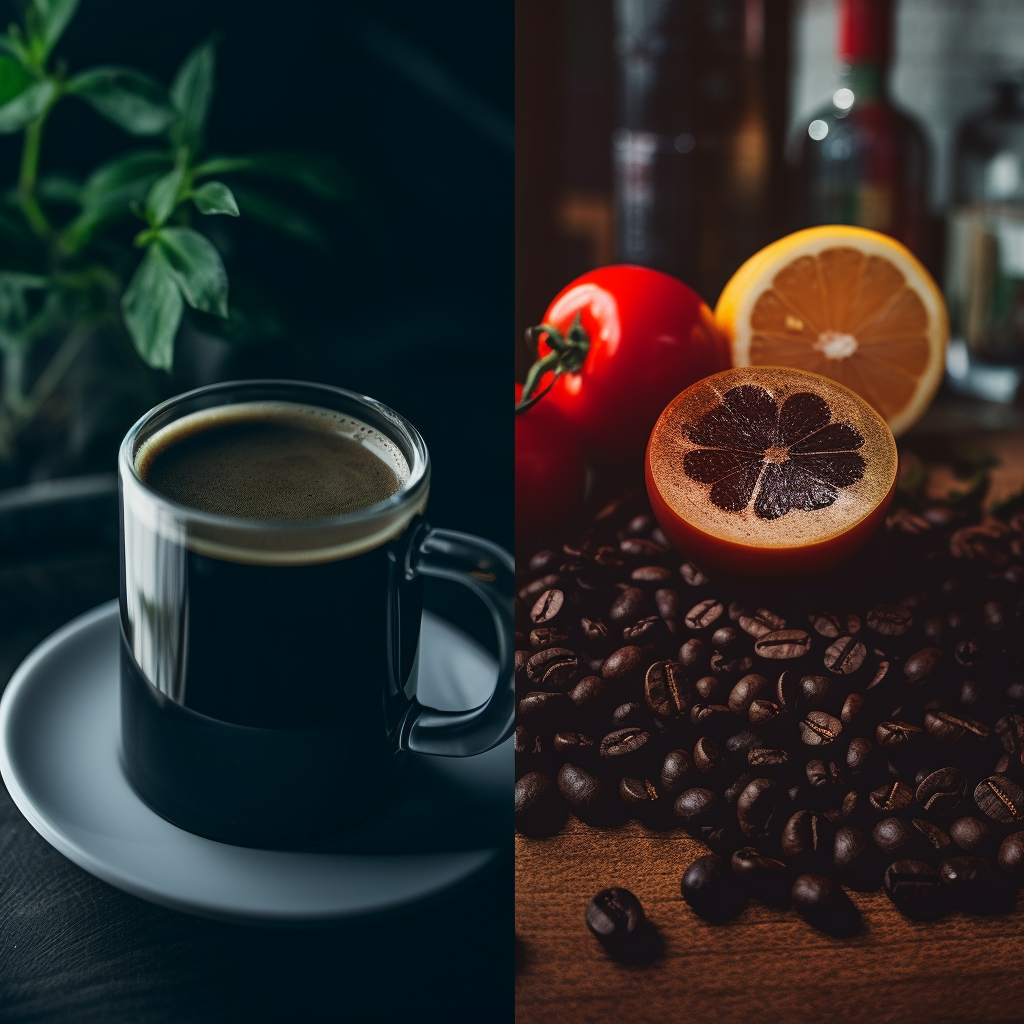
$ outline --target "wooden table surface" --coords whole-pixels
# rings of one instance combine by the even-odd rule
[[[852,939],[834,939],[814,930],[791,910],[773,910],[754,902],[732,923],[711,926],[692,912],[680,895],[679,882],[686,867],[707,849],[680,830],[660,834],[633,822],[616,829],[598,829],[572,819],[558,835],[545,839],[516,838],[516,935],[517,939],[516,1018],[519,1024],[589,1022],[721,1024],[884,1024],[1020,1024],[1024,1019],[1024,889],[1014,914],[994,917],[952,915],[937,922],[915,923],[901,916],[883,893],[849,893],[864,919],[863,933]],[[634,891],[665,944],[662,956],[647,966],[627,966],[613,960],[587,930],[582,914],[593,894],[614,884]],[[1024,478],[1024,436],[1020,429],[958,439],[984,445],[1001,459],[993,474],[990,498],[998,500],[1019,489]]]

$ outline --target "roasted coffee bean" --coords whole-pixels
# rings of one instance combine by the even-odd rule
[[[911,818],[911,825],[935,851],[945,851],[951,846],[951,840],[947,833],[932,823],[920,818]]]
[[[735,759],[740,758],[745,760],[749,752],[763,747],[763,742],[757,734],[749,730],[743,730],[726,738],[724,745],[724,751],[727,757]]]
[[[965,782],[961,773],[956,767],[944,767],[928,775],[918,786],[915,794],[918,802],[926,812],[941,815],[949,814],[962,800],[965,792]]]
[[[779,630],[759,637],[755,642],[754,648],[757,655],[770,660],[786,660],[799,658],[807,654],[811,645],[810,636],[802,630]]]
[[[750,896],[769,906],[782,908],[789,905],[792,873],[784,862],[764,854],[753,847],[748,846],[735,851],[730,859],[733,872]]]
[[[741,611],[734,619],[745,632],[757,639],[770,633],[786,629],[786,620],[770,610],[765,608],[758,608],[756,612],[752,615],[745,614]]]
[[[873,891],[877,889],[880,881],[880,871],[877,860],[877,852],[871,845],[868,839],[860,829],[849,825],[844,825],[836,830],[833,847],[833,862],[843,881],[853,889],[861,891]]]
[[[866,737],[856,737],[851,740],[846,752],[846,765],[851,775],[868,775],[879,765],[880,755],[874,743]]]
[[[777,703],[787,711],[792,712],[797,710],[799,695],[799,686],[796,674],[789,670],[780,673],[775,687]]]
[[[748,674],[739,680],[732,689],[728,698],[728,707],[736,713],[746,712],[752,702],[767,689],[768,683],[764,676],[756,674]]]
[[[962,632],[967,624],[967,616],[961,611],[956,609],[947,613],[946,620],[946,625],[950,631],[955,633]]]
[[[636,621],[640,616],[646,600],[644,591],[635,587],[626,587],[621,592],[612,605],[609,612],[609,620],[621,628],[627,624]]]
[[[838,637],[825,651],[823,662],[826,669],[838,675],[850,675],[858,671],[866,660],[867,650],[865,644],[849,636]]]
[[[532,682],[549,690],[567,690],[578,672],[579,663],[575,652],[567,648],[550,647],[531,656],[526,663],[527,678]]]
[[[921,734],[921,728],[903,721],[883,721],[876,728],[876,740],[881,748],[891,749],[905,746]]]
[[[753,667],[753,659],[748,656],[733,657],[728,654],[717,651],[711,655],[710,664],[711,671],[717,675],[733,677],[745,674]]]
[[[570,689],[568,696],[573,705],[580,708],[592,706],[601,698],[605,690],[605,683],[599,676],[591,675],[583,678]]]
[[[976,639],[972,638],[959,641],[954,650],[954,657],[957,663],[964,667],[971,667],[985,664],[985,657],[984,652]]]
[[[975,800],[981,811],[997,822],[1007,824],[1024,819],[1024,790],[1006,775],[995,774],[979,783],[974,792]]]
[[[727,787],[723,791],[722,797],[728,805],[735,806],[739,796],[753,778],[755,778],[755,774],[750,772],[743,772]]]
[[[781,843],[784,854],[788,859],[805,861],[819,859],[827,849],[831,854],[832,844],[832,830],[826,819],[818,813],[804,809],[796,812],[788,819],[782,830]]]
[[[927,647],[919,650],[908,657],[903,666],[904,674],[908,682],[913,685],[922,685],[933,676],[943,660],[943,652],[937,647]]]
[[[789,753],[784,749],[757,747],[747,751],[747,760],[750,767],[755,768],[779,768],[789,763]]]
[[[608,681],[623,679],[639,667],[644,660],[645,654],[641,648],[634,645],[627,645],[615,651],[604,660],[601,671],[603,678]]]
[[[1024,714],[1016,713],[1011,713],[999,719],[995,725],[995,733],[1007,754],[1019,756],[1024,750]]]
[[[529,836],[543,836],[552,834],[561,827],[565,819],[565,807],[557,791],[547,776],[539,772],[529,772],[516,781],[514,801],[515,829],[522,834]]]
[[[876,824],[872,832],[872,838],[881,851],[890,857],[905,856],[907,852],[913,850],[917,844],[919,836],[903,818],[889,817],[883,819]]]
[[[662,718],[671,718],[684,717],[689,713],[691,702],[688,695],[684,671],[679,663],[671,661],[661,661],[653,664],[648,668],[645,678],[645,696],[649,709]]]
[[[778,816],[780,809],[780,791],[778,785],[772,780],[764,778],[756,778],[750,782],[737,799],[737,819],[742,832],[749,837],[758,837],[769,831]]]
[[[840,720],[826,713],[818,711],[810,711],[800,724],[800,736],[803,743],[810,746],[820,746],[827,745],[835,741],[842,732],[842,725]]]
[[[662,621],[658,616],[648,616],[623,629],[623,639],[633,644],[649,643],[653,641],[659,628],[664,628]]]
[[[703,787],[695,787],[684,791],[677,797],[673,806],[675,815],[687,828],[695,828],[711,822],[718,815],[719,807],[717,795],[711,790]]]
[[[964,851],[970,853],[987,849],[991,838],[991,831],[984,821],[975,817],[967,816],[957,819],[950,827],[949,833],[952,840]]]
[[[529,642],[532,649],[536,651],[551,647],[559,647],[570,639],[570,634],[557,627],[540,627],[531,631],[529,635]]]
[[[655,604],[659,615],[668,622],[675,622],[679,617],[679,596],[677,592],[666,588],[655,590]]]
[[[613,731],[601,739],[599,747],[600,756],[610,762],[620,763],[626,759],[633,759],[643,751],[650,742],[650,734],[639,727],[633,726]]]
[[[919,860],[899,860],[889,865],[883,876],[883,887],[886,894],[901,913],[915,920],[934,920],[945,915],[950,909],[949,893],[941,881],[937,869]]]
[[[644,911],[639,901],[633,893],[624,888],[612,887],[601,891],[588,903],[585,912],[585,921],[592,934],[602,942],[614,942],[623,940],[635,934],[642,926],[645,920]]]
[[[824,761],[819,759],[812,759],[807,763],[805,771],[808,781],[812,787],[817,789],[825,787],[831,784],[831,777]]]
[[[992,865],[984,857],[970,856],[956,856],[944,860],[939,867],[939,875],[942,882],[950,891],[953,907],[971,913],[1004,913],[1013,909],[1012,893],[1006,878],[993,872]]]
[[[607,639],[611,632],[601,619],[592,620],[583,616],[581,619],[581,631],[583,635],[588,641],[596,643]]]
[[[534,738],[524,726],[520,725],[515,727],[514,738],[514,753],[517,755],[527,754],[533,751]]]
[[[667,553],[667,549],[651,540],[640,538],[626,538],[620,542],[619,548],[622,553],[632,557],[643,557],[656,558]]]
[[[1011,762],[1009,755],[1003,754],[997,761],[994,767],[994,774],[1005,774],[1009,771]]]
[[[938,708],[933,708],[925,712],[924,725],[929,734],[941,741],[948,742],[955,742],[967,734],[983,739],[989,735],[990,730],[983,724],[965,716],[961,715]]]
[[[700,570],[690,562],[684,562],[679,568],[679,573],[687,584],[692,587],[699,587],[707,585],[710,582],[708,577]]]
[[[1020,831],[1007,836],[1002,842],[999,848],[997,859],[999,866],[1019,885],[1024,884],[1024,831]]]
[[[531,574],[542,573],[548,572],[557,565],[561,558],[557,552],[550,550],[542,550],[533,555],[530,559],[528,565],[528,569]]]
[[[575,732],[558,732],[553,736],[552,747],[554,752],[564,758],[571,760],[577,757],[590,757],[596,753],[596,745],[594,739],[584,734]]]
[[[652,565],[635,568],[631,573],[630,577],[633,582],[652,584],[667,582],[672,579],[674,574],[668,569],[662,566]]]
[[[519,598],[532,606],[540,595],[548,590],[559,588],[566,585],[568,581],[564,577],[554,574],[549,574],[541,578],[533,581],[518,592]]]
[[[525,695],[518,705],[518,718],[529,723],[548,723],[559,718],[564,714],[567,702],[564,694],[545,692],[530,692]]]
[[[856,634],[861,629],[861,623],[859,617],[852,613],[835,613],[822,611],[810,613],[808,617],[813,629],[821,636],[830,639],[834,639],[844,634]]]
[[[701,737],[696,743],[693,754],[693,765],[700,773],[707,773],[721,766],[724,762],[724,758],[712,740],[708,737]]]
[[[719,855],[712,853],[698,858],[687,868],[681,879],[680,888],[683,898],[698,915],[713,923],[723,923],[737,916],[746,907],[748,899],[746,891],[737,877]]]
[[[799,682],[799,691],[798,702],[801,707],[810,707],[824,700],[827,696],[832,686],[831,682],[827,677],[818,675],[804,675]]]
[[[761,700],[756,700],[751,702],[748,712],[749,720],[754,727],[763,729],[773,721],[779,719],[784,713],[780,706],[769,701]]]
[[[694,688],[704,702],[714,703],[716,695],[724,691],[726,687],[722,680],[715,676],[703,676],[694,683]]]
[[[875,810],[883,812],[891,812],[901,810],[908,807],[914,796],[914,790],[906,784],[900,781],[894,781],[886,784],[872,791],[869,795],[869,802]]]
[[[791,901],[794,909],[812,926],[834,937],[849,937],[858,933],[862,926],[860,914],[841,887],[825,876],[814,873],[806,873],[796,877],[791,892]]]
[[[651,719],[645,707],[637,702],[626,702],[616,707],[612,712],[611,723],[616,729],[627,727],[632,725],[637,726],[647,725]]]
[[[886,637],[896,637],[904,635],[912,628],[913,618],[909,609],[898,605],[879,604],[868,611],[866,617],[866,623],[869,629]]]
[[[619,794],[625,803],[632,806],[653,804],[660,798],[654,783],[647,779],[624,778],[620,779]]]
[[[691,722],[707,733],[719,736],[725,736],[735,731],[738,721],[736,717],[727,706],[714,704],[696,703],[691,708]]]
[[[591,811],[597,808],[603,796],[603,783],[599,777],[571,763],[561,765],[557,779],[558,789],[570,807],[575,811]]]
[[[846,698],[843,704],[840,714],[840,721],[845,725],[850,724],[863,708],[864,702],[864,698],[858,693],[850,693]]]
[[[923,632],[926,638],[933,644],[938,644],[944,639],[944,623],[941,617],[932,617],[925,620],[923,624]]]
[[[739,636],[738,632],[733,627],[721,627],[712,634],[711,641],[713,646],[720,651],[725,651],[735,643]]]
[[[694,638],[689,640],[681,646],[678,655],[678,661],[684,668],[691,669],[697,665],[703,660],[704,654],[704,645],[701,640]]]
[[[1006,615],[1002,604],[995,600],[985,601],[982,607],[982,621],[986,629],[992,632],[997,632],[1001,630],[1006,623]]]
[[[1020,704],[1024,703],[1024,682],[1017,681],[1009,684],[1006,688],[1004,692],[1007,700],[1014,704]]]
[[[693,606],[686,614],[684,618],[685,625],[692,630],[699,630],[708,628],[718,621],[723,615],[725,610],[723,605],[714,598],[709,598]]]
[[[866,689],[870,690],[880,686],[892,678],[892,664],[889,659],[883,658],[878,662],[871,680],[867,684]]]
[[[648,536],[654,528],[656,524],[654,517],[648,514],[638,514],[631,519],[627,524],[625,531],[625,536],[641,537]]]
[[[549,624],[558,618],[566,602],[564,592],[559,589],[550,589],[541,594],[535,603],[530,614],[531,621],[538,625]]]
[[[978,682],[974,680],[966,680],[961,684],[960,699],[961,704],[967,707],[971,707],[979,702],[982,696],[982,688]]]
[[[666,754],[663,760],[660,775],[660,779],[663,790],[670,796],[674,796],[682,791],[688,778],[692,775],[692,760],[690,755],[686,750],[676,749]]]

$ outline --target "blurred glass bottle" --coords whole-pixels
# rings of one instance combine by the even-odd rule
[[[955,203],[949,218],[946,278],[946,295],[954,338],[964,339],[969,357],[991,363],[1024,365],[1024,108],[1020,102],[1020,84],[1010,81],[995,83],[995,103],[990,108],[963,121],[958,132],[955,162]]]
[[[888,94],[893,32],[893,0],[840,0],[838,58],[843,66],[841,82],[829,105],[814,115],[806,128],[801,142],[797,216],[803,226],[834,223],[853,224],[881,231],[900,239],[928,265],[933,262],[928,204],[928,151],[923,131],[913,119],[893,105]]]

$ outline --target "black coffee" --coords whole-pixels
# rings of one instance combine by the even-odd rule
[[[422,585],[403,571],[416,521],[369,542],[349,544],[344,526],[331,533],[338,545],[301,553],[295,565],[268,557],[265,550],[234,547],[226,552],[198,538],[155,532],[146,517],[126,512],[131,569],[125,562],[122,668],[123,754],[136,789],[173,822],[212,838],[256,845],[277,845],[331,832],[371,814],[397,768],[395,732],[406,708],[419,631]],[[183,418],[155,435],[136,455],[138,473],[152,489],[189,508],[253,520],[320,520],[371,506],[401,489],[408,465],[389,439],[368,426],[327,411],[269,402],[213,410]]]
[[[339,433],[337,421],[326,414],[279,409],[267,402],[253,406],[248,418],[239,419],[230,407],[222,415],[212,414],[167,430],[138,460],[139,473],[151,487],[178,503],[206,512],[255,520],[305,520],[329,518],[353,512],[385,500],[401,488],[397,472],[358,439],[373,434],[347,422],[351,434]]]

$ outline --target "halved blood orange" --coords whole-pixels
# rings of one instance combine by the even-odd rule
[[[892,433],[883,418],[856,393],[826,377],[785,367],[746,367],[727,370],[701,380],[677,396],[662,413],[649,439],[646,460],[647,489],[658,522],[677,547],[702,568],[740,575],[805,575],[836,566],[862,545],[882,519],[896,489],[897,451]]]
[[[889,236],[863,228],[841,225],[829,225],[800,230],[765,247],[739,268],[722,291],[715,309],[716,322],[729,340],[732,366],[785,365],[828,376],[855,391],[883,416],[897,437],[922,417],[942,380],[949,329],[943,298],[930,274],[905,246]]]

